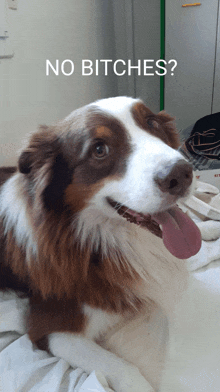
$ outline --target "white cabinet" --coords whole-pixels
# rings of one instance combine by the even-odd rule
[[[192,124],[200,118],[210,113],[220,111],[220,29],[218,28],[219,0],[202,0],[200,6],[188,7],[182,7],[185,1],[175,0],[166,0],[166,29],[165,33],[166,39],[165,56],[167,60],[172,59],[176,59],[178,64],[172,77],[169,72],[165,78],[165,109],[176,117],[178,127],[182,129]],[[218,31],[218,42],[217,39],[217,29]]]

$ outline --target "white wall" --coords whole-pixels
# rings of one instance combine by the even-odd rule
[[[132,72],[131,76],[125,76],[122,78],[118,78],[118,87],[120,95],[130,95],[142,98],[144,101],[153,111],[158,112],[160,109],[160,83],[159,76],[143,76],[143,59],[151,59],[156,60],[160,59],[160,0],[121,0],[117,2],[113,0],[114,10],[114,17],[116,36],[116,50],[117,58],[131,59],[133,65],[137,65],[140,59],[142,64],[141,75],[138,75],[137,70]]]
[[[160,0],[149,1],[143,0],[135,0],[133,3],[134,36],[134,56],[135,60],[140,59],[151,59],[156,60],[160,59]],[[135,85],[136,96],[142,98],[151,109],[152,111],[157,112],[160,110],[160,77],[156,74],[153,76],[136,76]],[[151,66],[151,63],[147,64]]]
[[[114,52],[115,42],[113,24],[112,4],[111,0],[79,0],[30,0],[18,0],[18,10],[7,10],[10,37],[14,51],[14,58],[0,60],[0,165],[15,164],[17,159],[16,151],[21,147],[24,136],[31,131],[35,130],[38,124],[50,124],[62,118],[74,109],[99,98],[117,95],[117,81],[115,76],[81,76],[81,68],[72,75],[46,76],[45,67],[46,58],[55,63],[56,59],[62,60],[71,59],[79,65],[82,59],[88,59],[114,58]]]

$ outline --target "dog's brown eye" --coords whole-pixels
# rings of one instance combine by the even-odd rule
[[[159,124],[158,123],[156,120],[152,119],[148,119],[147,122],[148,126],[151,128],[156,128],[157,129]]]
[[[96,158],[100,159],[104,158],[108,155],[109,151],[109,147],[103,142],[98,142],[94,145],[93,150],[93,156]]]
[[[149,119],[148,118],[147,123],[149,127],[153,127],[153,120]]]

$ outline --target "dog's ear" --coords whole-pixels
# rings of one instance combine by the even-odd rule
[[[178,132],[176,128],[175,122],[175,118],[170,116],[167,112],[163,110],[158,113],[158,116],[160,120],[162,123],[163,128],[168,138],[169,142],[169,144],[172,148],[177,149],[180,145],[180,140]]]
[[[62,152],[60,152],[54,157],[53,164],[50,171],[50,176],[48,184],[45,188],[42,194],[43,201],[45,206],[48,210],[52,209],[58,211],[63,209],[63,198],[64,192],[67,187],[71,182],[73,173],[73,169],[70,168],[67,160],[64,156]]]
[[[21,173],[26,174],[30,173],[31,169],[31,153],[27,151],[23,151],[20,156],[19,159],[18,164],[18,168]]]
[[[27,147],[21,154],[18,161],[18,168],[20,172],[24,174],[28,174],[37,170],[44,165],[44,164],[56,150],[58,145],[58,139],[56,134],[54,131],[53,127],[41,126],[38,131],[31,136],[29,143]]]
[[[41,126],[38,133],[35,133],[31,138],[28,147],[21,153],[18,164],[19,171],[25,175],[29,182],[29,189],[32,189],[32,194],[39,194],[45,208],[49,210],[60,210],[63,206],[63,197],[65,189],[70,183],[72,178],[73,170],[70,166],[64,150],[63,142],[61,143],[60,138],[54,127]]]

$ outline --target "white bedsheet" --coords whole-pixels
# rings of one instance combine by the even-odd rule
[[[177,309],[170,325],[170,336],[168,353],[165,365],[165,369],[160,392],[220,392],[220,260],[211,262],[208,266],[192,272],[192,277],[189,287]]]

